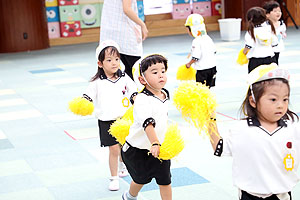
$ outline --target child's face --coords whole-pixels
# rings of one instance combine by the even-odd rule
[[[110,49],[107,49],[105,52],[105,58],[102,63],[99,61],[98,60],[98,65],[100,68],[102,67],[107,77],[109,78],[113,76],[115,76],[114,75],[120,67],[120,58],[115,54],[110,54]]]
[[[257,104],[256,107],[258,113],[258,117],[260,121],[271,124],[275,123],[286,114],[288,108],[289,98],[289,90],[287,84],[286,84],[281,81],[277,80],[271,85],[266,85],[264,91],[263,95],[262,95]],[[254,107],[256,106],[251,105]]]
[[[267,13],[267,17],[273,22],[276,22],[280,20],[282,13],[280,7],[276,7],[278,8],[274,8],[268,15]]]
[[[148,88],[151,92],[151,87],[158,90],[162,89],[165,86],[167,79],[166,73],[165,66],[163,63],[158,63],[151,65],[144,73],[144,77],[145,77],[147,81],[151,86],[149,89],[147,85],[146,84],[147,90]]]

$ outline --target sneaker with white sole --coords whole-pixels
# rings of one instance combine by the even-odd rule
[[[128,176],[128,171],[124,163],[122,162],[120,162],[119,165],[119,177],[124,177]]]
[[[115,191],[119,190],[119,178],[116,176],[110,178],[109,189],[111,191]]]
[[[131,196],[129,192],[127,191],[125,191],[122,196],[122,200],[137,200],[137,197],[135,197]]]

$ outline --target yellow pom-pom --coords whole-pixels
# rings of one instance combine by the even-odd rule
[[[243,65],[248,63],[248,59],[244,53],[243,54],[244,48],[242,48],[239,52],[238,56],[237,61],[238,64]]]
[[[178,69],[176,76],[177,80],[195,80],[196,78],[196,70],[192,67],[187,68],[185,64],[183,65],[181,65]]]
[[[209,88],[203,84],[192,81],[183,81],[175,91],[173,96],[173,100],[176,107],[181,113],[184,119],[190,123],[192,123],[199,131],[199,135],[203,131],[208,133],[208,128],[207,124],[211,121],[211,116],[213,116],[217,106],[215,96],[211,92]]]
[[[130,120],[133,121],[133,106],[132,106],[130,107],[129,107],[123,116],[122,119]]]
[[[93,103],[82,97],[77,97],[70,101],[69,104],[69,109],[75,114],[84,116],[92,114],[94,110],[94,106]]]
[[[122,145],[125,143],[125,138],[129,135],[129,131],[130,127],[133,123],[133,121],[125,119],[121,119],[119,118],[110,126],[109,133],[113,136],[114,136],[118,142]]]
[[[165,135],[165,137],[164,141],[161,145],[160,149],[160,153],[158,158],[164,160],[168,160],[173,158],[176,156],[183,150],[184,146],[184,141],[181,135],[180,136],[180,131],[178,128],[177,124],[173,124],[169,126]]]

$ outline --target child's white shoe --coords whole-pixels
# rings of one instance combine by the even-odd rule
[[[114,176],[110,178],[109,189],[111,191],[115,191],[119,190],[119,178],[116,176]]]
[[[134,197],[130,195],[129,191],[125,191],[122,196],[122,200],[137,200],[137,197]]]
[[[119,162],[119,177],[124,177],[128,176],[128,171],[124,163],[123,162]]]

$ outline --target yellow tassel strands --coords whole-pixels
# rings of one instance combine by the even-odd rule
[[[176,156],[183,150],[184,146],[184,142],[182,137],[180,134],[180,128],[179,130],[177,124],[171,124],[173,125],[169,125],[166,133],[165,136],[163,143],[161,144],[159,157],[157,158],[164,160],[168,160],[173,158]]]
[[[117,119],[110,127],[109,132],[111,135],[115,137],[118,142],[122,145],[125,143],[125,138],[129,135],[129,131],[130,127],[133,123],[133,106],[131,106],[125,113],[122,118]]]
[[[211,92],[209,88],[203,84],[192,81],[183,81],[175,91],[173,96],[173,100],[176,107],[181,113],[184,119],[188,122],[192,124],[199,130],[199,135],[203,131],[208,133],[208,124],[211,120],[211,116],[213,116],[217,106],[215,96]]]
[[[196,78],[196,71],[193,67],[187,68],[185,64],[180,66],[179,66],[176,76],[177,80],[195,80]]]
[[[243,54],[244,48],[242,48],[239,52],[238,57],[236,62],[240,65],[243,65],[248,63],[248,59],[244,53]]]
[[[70,101],[69,104],[69,108],[74,114],[83,116],[90,115],[92,114],[94,110],[94,106],[93,103],[82,97],[77,97]]]

